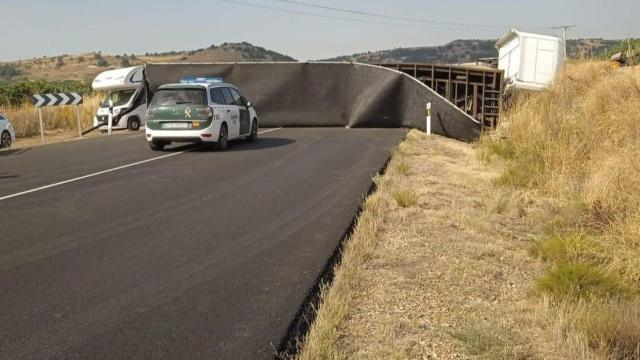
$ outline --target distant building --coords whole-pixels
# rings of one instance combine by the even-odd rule
[[[511,88],[533,90],[540,90],[545,88],[553,82],[557,71],[564,65],[564,43],[562,39],[554,36],[522,32],[512,28],[496,44],[499,53],[498,62],[498,68],[504,71],[505,89],[507,90]]]

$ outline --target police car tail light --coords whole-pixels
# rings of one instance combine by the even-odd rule
[[[214,119],[213,118],[213,110],[211,107],[207,106],[205,107],[201,107],[197,109],[197,114],[200,116],[205,116],[210,120]]]

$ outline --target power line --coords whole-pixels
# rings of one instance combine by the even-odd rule
[[[340,8],[305,2],[292,0],[275,0],[275,1],[322,9],[327,10],[360,15],[382,18],[392,19],[405,21],[425,23],[438,25],[457,26],[482,27],[495,28],[498,26],[475,24],[466,24],[451,22],[444,22],[397,16],[380,14],[356,10]]]
[[[468,23],[448,22],[424,19],[408,17],[390,15],[357,10],[334,7],[304,1],[290,0],[274,0],[279,2],[327,10],[333,11],[380,18],[399,20],[413,22],[428,24],[450,26],[472,28],[503,29],[512,27],[508,25],[498,25],[480,24]],[[523,28],[538,29],[547,29],[550,27],[534,26],[522,26]]]
[[[572,28],[576,28],[578,26],[574,25],[564,25],[560,26],[552,27],[552,29],[561,29],[563,35],[562,35],[564,46],[564,58],[565,62],[568,58],[567,47],[567,38],[566,40],[567,34],[567,30]]]
[[[456,30],[465,29],[458,27],[454,27],[450,25],[433,23],[437,26],[414,25],[401,23],[386,22],[380,21],[348,18],[323,14],[301,11],[290,9],[280,8],[235,0],[216,0],[222,2],[249,7],[262,9],[279,12],[286,13],[324,18],[344,21],[351,22],[366,23],[380,25],[395,26],[411,28],[427,29],[428,28],[432,29],[434,28]],[[469,30],[474,27],[470,26],[466,28]],[[500,29],[504,29],[504,27],[499,27]]]

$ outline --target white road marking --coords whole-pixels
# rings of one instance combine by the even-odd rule
[[[193,149],[188,149],[177,152],[152,158],[113,168],[97,172],[74,178],[43,186],[13,194],[0,197],[0,201],[1,201],[17,197],[44,190],[75,182],[120,170],[147,163],[179,155],[192,150]],[[281,127],[258,132],[258,134],[264,134],[282,129]]]
[[[51,184],[36,188],[13,194],[2,197],[0,197],[0,201],[9,199],[39,191],[74,182],[89,178],[108,173],[131,167],[142,164],[178,155],[190,150],[184,150],[179,152],[169,154],[133,163],[98,172],[67,180]]]
[[[278,127],[280,128],[276,128],[267,130],[265,130],[257,133],[259,134],[263,134],[279,130],[283,129],[281,128],[283,127]]]

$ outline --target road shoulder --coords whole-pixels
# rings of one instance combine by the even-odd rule
[[[533,294],[533,279],[541,272],[541,265],[526,253],[532,236],[528,234],[544,203],[527,194],[497,189],[491,182],[500,172],[481,163],[472,145],[438,137],[428,137],[414,129],[395,152],[386,174],[376,179],[377,191],[366,200],[355,231],[346,244],[331,287],[325,289],[316,319],[299,355],[299,359],[430,359],[475,358],[507,359],[522,358],[562,358],[549,330],[550,325],[539,316],[544,306]]]

